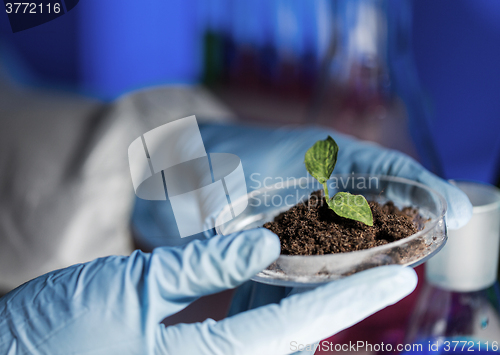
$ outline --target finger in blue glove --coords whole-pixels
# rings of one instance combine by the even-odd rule
[[[260,354],[264,355],[289,354],[307,346],[317,344],[323,339],[351,326],[387,306],[395,303],[413,291],[417,283],[417,278],[413,269],[396,266],[386,266],[359,273],[355,275],[317,288],[311,291],[293,295],[284,299],[278,304],[272,304],[242,313],[218,322],[211,320],[195,324],[181,324],[161,330],[162,348],[167,354],[236,354],[243,355]]]
[[[0,354],[107,354],[154,354],[164,345],[164,338],[160,337],[162,328],[161,322],[164,318],[181,310],[199,297],[237,286],[266,267],[278,257],[280,251],[279,240],[275,235],[265,229],[257,229],[222,237],[218,237],[205,241],[196,241],[183,247],[159,248],[150,254],[135,251],[130,257],[111,256],[60,270],[41,276],[19,287],[0,299]]]

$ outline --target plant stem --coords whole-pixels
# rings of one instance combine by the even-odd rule
[[[328,190],[327,186],[327,182],[326,181],[321,185],[323,185],[326,201],[330,201],[328,200],[330,199]]]

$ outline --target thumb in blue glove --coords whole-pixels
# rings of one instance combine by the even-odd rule
[[[353,172],[360,173],[387,175],[401,177],[419,182],[438,191],[444,197],[448,204],[447,217],[446,221],[449,229],[457,229],[463,226],[469,221],[472,216],[472,206],[466,194],[457,187],[442,179],[427,170],[420,164],[413,159],[398,151],[386,149],[376,144],[357,140],[343,135],[337,134],[336,138],[339,142],[339,159],[342,163],[336,169],[336,173],[349,173]]]
[[[190,325],[182,324],[166,327],[160,323],[162,319],[179,311],[199,297],[237,286],[274,261],[279,255],[279,240],[275,235],[265,229],[257,229],[222,237],[215,237],[205,241],[195,241],[182,248],[158,248],[151,255],[137,251],[129,257],[112,256],[49,273],[24,284],[0,299],[0,354],[13,354],[142,354],[162,353],[175,354],[284,354],[293,352],[296,345],[316,342],[351,325],[406,296],[417,285],[414,270],[393,266],[373,269],[282,300],[280,304],[273,304],[240,314],[218,322],[212,320]]]

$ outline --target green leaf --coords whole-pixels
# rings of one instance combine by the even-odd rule
[[[338,146],[332,137],[328,136],[327,140],[321,140],[317,142],[306,152],[304,161],[308,172],[322,184],[324,184],[330,177],[334,169],[337,160]]]
[[[367,201],[364,196],[360,195],[355,195],[345,192],[338,192],[333,198],[328,201],[329,207],[338,215],[342,217],[359,221],[369,226],[373,226],[373,216],[371,210]]]

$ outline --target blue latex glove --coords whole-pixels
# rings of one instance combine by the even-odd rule
[[[316,141],[324,139],[330,134],[339,145],[339,154],[334,174],[364,173],[399,176],[420,182],[440,192],[448,202],[448,210],[446,218],[448,228],[454,229],[465,225],[472,215],[472,207],[466,195],[457,188],[426,170],[416,161],[402,153],[384,148],[375,144],[361,141],[324,128],[314,128],[289,127],[274,129],[247,126],[210,124],[199,126],[208,153],[232,153],[240,157],[245,174],[248,190],[254,190],[262,187],[264,183],[268,185],[279,182],[278,178],[299,178],[307,175],[303,161],[305,153]],[[148,201],[137,199],[133,217],[133,225],[142,244],[150,248],[163,245],[169,245],[186,242],[180,238],[169,202]],[[192,238],[206,238],[203,234]]]
[[[112,355],[117,354],[283,354],[290,353],[304,345],[316,342],[354,324],[369,315],[399,300],[411,292],[416,284],[416,275],[412,269],[390,266],[369,270],[305,293],[297,294],[282,300],[280,304],[269,305],[216,322],[211,320],[195,324],[182,324],[166,327],[160,323],[163,318],[179,311],[199,297],[237,286],[279,257],[279,239],[267,230],[257,229],[224,237],[215,237],[205,241],[195,241],[183,247],[160,248],[149,254],[136,251],[129,257],[111,256],[46,274],[23,285],[0,299],[0,354],[94,354]]]

